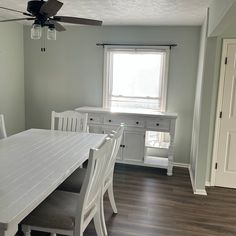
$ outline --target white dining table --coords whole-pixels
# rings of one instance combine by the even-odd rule
[[[13,236],[17,232],[19,223],[49,195],[71,174],[88,159],[89,151],[92,148],[97,148],[104,140],[107,135],[99,134],[81,133],[35,129],[31,129],[6,138],[0,141],[0,236]]]

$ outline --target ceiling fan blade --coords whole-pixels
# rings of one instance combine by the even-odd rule
[[[56,15],[59,10],[60,10],[63,5],[63,3],[59,1],[55,0],[49,0],[43,4],[40,10],[40,13],[44,15],[47,15],[49,17]]]
[[[59,23],[53,20],[50,20],[50,22],[52,22],[54,24],[55,28],[58,32],[66,31],[67,30],[63,27],[65,26],[63,26]]]
[[[53,20],[61,22],[74,24],[91,25],[100,26],[102,25],[102,21],[95,20],[83,18],[72,17],[64,16],[55,16],[54,15]]]
[[[14,12],[22,13],[24,15],[29,16],[33,16],[31,14],[17,10],[9,8],[4,7],[0,7],[0,9],[2,9]]]
[[[10,19],[4,20],[0,20],[0,22],[9,22],[16,21],[29,20],[34,20],[37,18],[20,18],[16,19]]]

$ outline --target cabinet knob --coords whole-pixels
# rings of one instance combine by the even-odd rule
[[[138,125],[139,123],[137,120],[136,124]]]
[[[90,121],[93,121],[93,118],[90,118]]]
[[[159,126],[161,124],[157,123],[156,122],[156,126]]]
[[[111,122],[111,120],[108,121]]]

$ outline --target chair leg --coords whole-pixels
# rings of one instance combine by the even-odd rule
[[[104,235],[107,236],[108,235],[107,230],[105,219],[104,212],[104,202],[103,195],[102,193],[101,200],[101,205],[100,210],[101,214],[102,228]]]
[[[94,217],[94,222],[95,228],[97,235],[98,236],[104,236],[104,234],[102,228],[101,213],[101,211],[100,207],[101,208],[99,205],[99,209],[98,210]],[[99,204],[100,205],[100,202]]]
[[[31,236],[31,231],[30,227],[26,225],[22,225],[22,229],[24,236]]]
[[[114,213],[117,214],[118,213],[114,197],[113,186],[113,181],[112,181],[108,189],[108,195],[112,208]]]
[[[82,225],[80,220],[79,224],[77,224],[75,228],[73,236],[74,235],[79,236],[83,236],[83,232],[84,232],[82,229]]]

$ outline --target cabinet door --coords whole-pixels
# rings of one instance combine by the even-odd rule
[[[123,145],[124,143],[123,154],[123,160],[135,162],[143,162],[144,160],[144,149],[145,143],[144,132],[139,132],[125,131],[124,134],[124,140]]]

